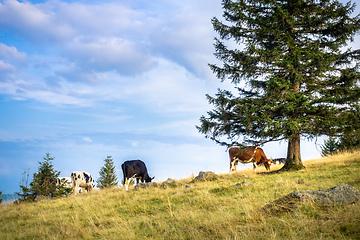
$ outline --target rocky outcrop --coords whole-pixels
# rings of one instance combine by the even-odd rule
[[[360,192],[355,188],[347,184],[341,184],[337,186],[329,189],[325,191],[319,190],[315,191],[311,190],[305,191],[299,191],[301,192],[296,191],[291,193],[291,197],[296,198],[301,202],[307,202],[325,204],[349,204],[357,202],[360,198]]]
[[[215,180],[217,179],[217,175],[213,172],[209,171],[203,172],[204,171],[200,171],[198,177],[197,175],[193,181],[206,181],[204,180],[209,181]]]
[[[355,188],[347,184],[341,184],[325,191],[323,190],[313,190],[299,191],[295,191],[268,204],[263,207],[262,210],[272,213],[282,211],[292,211],[293,209],[298,207],[299,203],[308,203],[324,205],[339,204],[350,204],[355,203],[360,200],[360,192]]]
[[[162,182],[161,186],[162,188],[171,187],[175,188],[176,187],[179,185],[174,179],[168,178],[166,181]]]
[[[156,182],[150,182],[148,183],[144,182],[146,183],[139,183],[135,185],[134,190],[145,189],[151,187],[156,187],[158,186]]]

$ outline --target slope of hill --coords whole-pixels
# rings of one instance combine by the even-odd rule
[[[271,215],[260,210],[264,205],[295,190],[325,190],[344,182],[360,190],[360,154],[350,153],[334,157],[304,162],[306,169],[295,172],[270,173],[262,172],[254,174],[250,169],[233,175],[225,174],[212,181],[194,182],[190,178],[179,180],[180,186],[173,188],[154,187],[136,191],[126,191],[122,188],[103,190],[81,195],[24,204],[10,204],[0,206],[0,239],[144,239],[303,239],[358,239],[360,235],[360,202],[350,205],[342,205],[320,206],[312,204],[303,204],[292,211]],[[248,185],[235,185],[245,181],[252,183]]]

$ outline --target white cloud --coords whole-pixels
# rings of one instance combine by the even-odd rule
[[[42,42],[50,40],[52,41],[61,39],[68,38],[74,34],[72,27],[69,24],[63,23],[67,21],[59,21],[62,19],[56,19],[57,16],[56,11],[52,11],[52,9],[46,8],[41,8],[42,5],[36,5],[29,2],[19,2],[15,0],[8,0],[0,5],[0,24],[12,29],[19,35],[29,37],[29,39],[35,42]]]
[[[25,60],[26,58],[26,53],[20,52],[19,53],[15,46],[8,46],[2,43],[0,43],[0,56],[1,56],[8,60],[21,61],[21,62]]]
[[[215,35],[212,29],[209,16],[207,15],[201,15],[201,11],[200,13],[185,13],[177,14],[170,19],[163,22],[164,25],[160,25],[158,29],[153,33],[151,37],[154,48],[155,54],[159,54],[185,67],[191,72],[203,77],[210,77],[211,73],[207,65],[207,63],[211,62],[214,58],[212,54],[214,50],[213,45],[213,38]]]
[[[59,105],[65,105],[88,106],[92,105],[93,101],[87,99],[87,96],[94,92],[93,89],[86,85],[80,83],[75,85],[65,81],[60,82],[59,84],[61,87],[59,89],[55,90],[46,86],[46,84],[36,78],[34,78],[25,74],[17,74],[16,76],[7,74],[5,77],[5,81],[0,82],[0,93],[11,95],[14,99],[21,100],[33,99],[40,102],[45,102],[50,104]],[[0,70],[2,65],[4,69],[5,68],[9,70],[16,70],[8,64],[4,64],[0,60]]]
[[[56,15],[58,19],[62,18],[68,23],[75,28],[78,33],[80,32],[84,35],[88,36],[92,36],[96,35],[101,36],[111,36],[115,35],[120,36],[126,36],[130,37],[133,35],[139,34],[139,30],[145,30],[151,20],[147,17],[145,12],[131,9],[131,6],[126,7],[122,3],[116,2],[112,2],[96,4],[70,3],[59,2],[55,5],[54,2],[48,2],[47,5],[54,10],[58,9]]]
[[[112,68],[129,73],[142,72],[153,65],[149,53],[171,59],[179,64],[184,64],[189,70],[202,75],[208,74],[206,63],[212,56],[212,45],[213,33],[210,21],[212,15],[209,9],[217,9],[210,4],[191,10],[196,12],[187,13],[190,9],[179,5],[176,1],[164,4],[161,0],[149,5],[154,9],[133,8],[134,3],[129,3],[125,6],[119,3],[110,3],[86,5],[82,3],[66,3],[58,1],[50,1],[43,4],[32,4],[28,2],[23,3],[13,0],[9,0],[0,5],[0,24],[16,31],[20,35],[30,40],[41,49],[54,48],[49,46],[49,40],[57,42],[56,51],[63,52],[69,60],[78,59],[80,67],[83,62],[90,67],[94,67],[100,70],[108,70]]]
[[[90,143],[94,141],[89,137],[83,137],[83,141]]]
[[[0,24],[21,40],[9,46],[4,44],[0,45],[0,55],[27,60],[27,66],[11,65],[3,61],[2,67],[11,70],[20,69],[17,73],[6,77],[8,83],[0,86],[1,93],[13,94],[16,99],[33,99],[54,104],[75,104],[90,106],[97,102],[125,100],[132,102],[141,102],[161,111],[178,112],[193,111],[203,105],[206,86],[202,82],[202,78],[215,79],[206,64],[213,59],[211,18],[214,7],[209,2],[205,5],[193,2],[184,5],[174,1],[135,2],[131,1],[86,4],[75,2],[67,3],[56,0],[38,4],[8,0],[0,4]],[[23,52],[17,51],[23,40],[26,47],[21,48]],[[197,13],[188,13],[189,9]]]
[[[16,69],[16,67],[8,63],[4,62],[0,60],[0,71],[3,72],[14,72]]]
[[[150,68],[154,66],[155,61],[151,58],[142,45],[127,40],[114,37],[105,38],[105,36],[93,39],[86,39],[80,38],[69,44],[65,49],[65,56],[69,58],[77,61],[78,65],[81,65],[85,69],[89,69],[101,71],[109,71],[114,70],[126,75],[131,74],[129,75],[139,74],[150,69]]]
[[[127,78],[116,73],[111,73],[107,74],[108,80],[97,86],[96,91],[91,95],[99,101],[103,100],[114,101],[124,101],[128,103],[133,103],[138,104],[153,112],[165,114],[179,114],[192,113],[201,111],[208,106],[205,94],[215,92],[218,86],[217,82],[210,82],[197,78],[180,65],[165,59],[157,58],[156,61],[158,63],[154,69],[135,77],[128,76]]]

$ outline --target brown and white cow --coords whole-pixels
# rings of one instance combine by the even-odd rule
[[[271,160],[267,159],[266,155],[265,155],[263,150],[259,147],[249,146],[251,147],[233,147],[229,149],[230,165],[230,174],[232,173],[233,169],[233,167],[237,173],[237,168],[238,162],[240,162],[244,164],[252,162],[253,163],[254,171],[256,170],[256,165],[260,165],[263,164],[267,170],[270,170],[270,166],[272,162]]]

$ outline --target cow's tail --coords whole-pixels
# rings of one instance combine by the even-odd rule
[[[121,166],[123,173],[124,180],[125,180],[126,174],[125,170],[126,172],[125,168],[125,164],[123,163]]]

